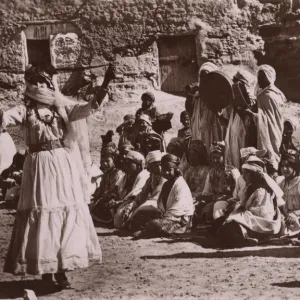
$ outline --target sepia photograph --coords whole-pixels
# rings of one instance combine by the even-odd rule
[[[300,0],[0,0],[0,300],[158,300],[295,300],[300,299]]]

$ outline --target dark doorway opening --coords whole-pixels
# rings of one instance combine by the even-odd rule
[[[28,57],[29,63],[33,65],[43,63],[47,63],[45,64],[51,63],[50,49],[50,45],[49,40],[27,40],[27,47]]]
[[[198,68],[196,51],[195,36],[193,35],[180,35],[178,36],[161,36],[158,41],[161,86],[161,90],[167,92],[174,94],[180,94],[184,92],[186,85],[198,81]]]

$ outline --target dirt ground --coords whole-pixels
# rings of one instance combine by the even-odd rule
[[[173,239],[157,239],[133,241],[130,236],[122,235],[113,229],[96,228],[103,251],[103,263],[99,265],[94,265],[87,269],[76,270],[68,274],[74,289],[62,291],[43,285],[39,276],[15,277],[9,274],[2,273],[3,264],[11,233],[13,221],[13,211],[0,209],[0,299],[19,299],[23,294],[24,289],[34,290],[39,299],[56,300],[79,299],[83,300],[92,299],[212,299],[300,299],[300,249],[296,246],[274,246],[224,250],[211,248],[209,240],[200,235],[196,238],[183,240]]]
[[[212,242],[200,233],[197,237],[186,239],[157,239],[133,241],[130,236],[111,229],[96,228],[103,251],[103,263],[99,265],[92,265],[89,269],[76,270],[68,274],[74,289],[62,291],[43,285],[39,277],[16,277],[2,272],[4,261],[10,238],[14,216],[14,212],[0,208],[0,299],[17,299],[22,297],[24,289],[34,290],[39,299],[55,300],[118,299],[202,299],[206,300],[223,299],[300,299],[300,249],[296,246],[272,246],[224,250],[216,248]],[[105,112],[100,118],[94,117],[89,120],[92,156],[95,163],[99,165],[99,151],[101,144],[101,135],[109,129],[114,129],[119,124],[126,113],[134,113],[140,104],[135,102],[121,104],[117,107],[109,104],[105,106]],[[160,111],[164,112],[171,111],[175,113],[174,117],[173,128],[167,135],[168,140],[180,128],[179,115],[184,108],[184,98],[157,92],[157,105]],[[300,105],[288,103],[284,109],[284,117],[299,116]],[[18,146],[23,147],[20,142]]]

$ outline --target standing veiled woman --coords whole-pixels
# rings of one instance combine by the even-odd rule
[[[222,128],[219,122],[219,118],[217,114],[209,109],[205,103],[200,100],[199,92],[194,95],[194,111],[191,120],[192,140],[202,140],[206,146],[208,151],[211,144],[215,141],[222,141]],[[200,67],[198,80],[199,82],[199,87],[201,84],[201,80],[209,73],[218,69],[218,66],[210,62],[206,62]]]
[[[241,165],[240,156],[240,149],[244,148],[248,146],[247,139],[253,130],[258,130],[250,125],[247,118],[247,115],[244,110],[231,106],[230,109],[230,117],[225,140],[225,147],[226,145],[225,154],[225,165],[234,167],[240,169]],[[248,71],[244,70],[240,70],[233,76],[233,81],[244,86],[252,106],[255,104],[255,100],[250,90],[251,75]],[[255,136],[256,139],[256,133]]]
[[[1,123],[3,127],[19,125],[23,128],[25,141],[29,151],[24,164],[22,184],[11,241],[4,269],[6,273],[21,274],[42,275],[42,279],[49,283],[54,284],[52,273],[60,288],[69,288],[70,284],[65,274],[69,270],[88,267],[90,260],[101,262],[102,255],[96,232],[94,228],[87,203],[88,199],[88,174],[89,148],[87,130],[85,118],[92,114],[93,110],[98,108],[106,94],[109,81],[114,76],[113,69],[109,68],[105,75],[104,82],[91,101],[83,104],[69,100],[58,91],[53,80],[53,72],[43,67],[38,66],[29,68],[25,74],[26,86],[24,104],[19,105],[5,112],[1,111]]]
[[[258,70],[257,78],[258,80],[258,86],[256,91],[258,114],[248,111],[254,116],[257,127],[257,149],[264,149],[274,153],[276,161],[276,170],[280,159],[280,148],[282,140],[283,128],[283,118],[280,107],[286,100],[286,98],[282,92],[274,85],[276,78],[276,72],[270,65],[261,65]]]

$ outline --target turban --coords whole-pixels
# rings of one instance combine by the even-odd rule
[[[116,128],[116,132],[119,133],[121,133],[125,126],[128,125],[133,125],[135,122],[135,116],[130,114],[126,114],[128,115],[125,115],[123,121],[124,119],[124,122]]]
[[[125,141],[120,144],[122,145],[119,145],[119,150],[120,152],[124,152],[132,150],[135,150],[135,148],[129,141],[125,140]]]
[[[166,151],[169,153],[176,155],[177,157],[181,157],[183,153],[181,152],[183,152],[182,148],[182,144],[181,144],[179,139],[177,137],[175,138],[171,138],[170,142],[169,143],[166,148]]]
[[[270,84],[266,89],[272,90],[274,92],[281,97],[282,103],[282,104],[287,101],[286,97],[285,96],[281,90],[277,88],[274,84],[276,79],[276,72],[274,68],[268,65],[264,64],[259,67],[258,72],[261,71],[266,75],[266,77]],[[257,83],[256,92],[256,96],[258,96],[262,93],[263,93],[265,89],[261,90]]]
[[[292,117],[290,118],[285,120],[284,123],[285,124],[290,124],[291,127],[294,132],[299,126],[299,122],[298,118],[294,117]]]
[[[200,82],[200,75],[202,71],[205,71],[210,72],[214,71],[218,69],[218,66],[211,62],[207,62],[203,64],[202,64],[199,70],[198,77],[198,82]]]
[[[210,72],[218,69],[218,66],[215,64],[211,62],[205,62],[207,63],[203,63],[200,68],[199,73],[199,75],[201,71],[206,71]]]
[[[131,160],[139,165],[143,168],[145,167],[145,159],[143,155],[139,152],[135,151],[128,151],[124,158],[127,159]]]
[[[207,149],[206,148],[206,147],[202,141],[200,140],[191,140],[189,147],[189,150],[193,150],[198,152],[202,152],[203,148]]]
[[[117,146],[112,142],[111,142],[107,144],[101,149],[101,155],[104,156],[114,156],[118,154]]]
[[[239,71],[234,75],[233,79],[237,80],[238,81],[242,82],[248,86],[250,86],[250,85],[252,78],[251,73],[245,70],[241,70]]]
[[[240,149],[240,154],[242,159],[246,159],[250,156],[253,155],[259,157],[263,157],[267,154],[267,150],[257,150],[256,148],[252,147],[247,147],[249,148],[244,148]]]
[[[141,100],[144,101],[150,99],[153,103],[155,100],[155,96],[152,92],[148,91],[144,93],[143,93],[141,97]]]
[[[189,117],[188,113],[186,112],[188,111],[182,111],[180,115],[180,122],[181,122],[186,118],[184,117]]]
[[[146,157],[146,164],[149,165],[151,163],[156,162],[160,162],[162,158],[163,154],[160,150],[157,150],[149,152],[147,156]]]
[[[124,122],[133,120],[134,121],[135,120],[135,116],[131,114],[128,114],[124,116]]]
[[[167,154],[163,156],[161,160],[162,165],[169,166],[174,168],[178,168],[178,167],[180,164],[180,159],[176,156],[172,154]]]
[[[269,187],[274,193],[277,198],[277,205],[280,206],[284,204],[284,202],[282,198],[283,194],[283,192],[279,186],[277,184],[268,174],[264,172],[263,166],[260,164],[264,162],[257,157],[250,157],[242,167],[243,170],[249,170],[256,173],[261,175],[261,177]]]
[[[210,154],[216,153],[222,155],[224,155],[225,151],[225,143],[223,142],[213,142],[213,143],[210,148]]]
[[[286,160],[293,163],[297,163],[298,161],[298,155],[299,155],[297,151],[295,150],[290,149],[282,153],[281,160],[282,162],[282,160]]]
[[[264,72],[264,73],[270,84],[271,85],[273,85],[275,83],[276,77],[276,72],[274,68],[269,65],[265,64],[264,64],[259,67],[258,72],[260,71]]]
[[[142,120],[146,122],[147,124],[152,125],[151,119],[150,116],[149,116],[146,114],[141,114],[138,118],[138,120]]]

